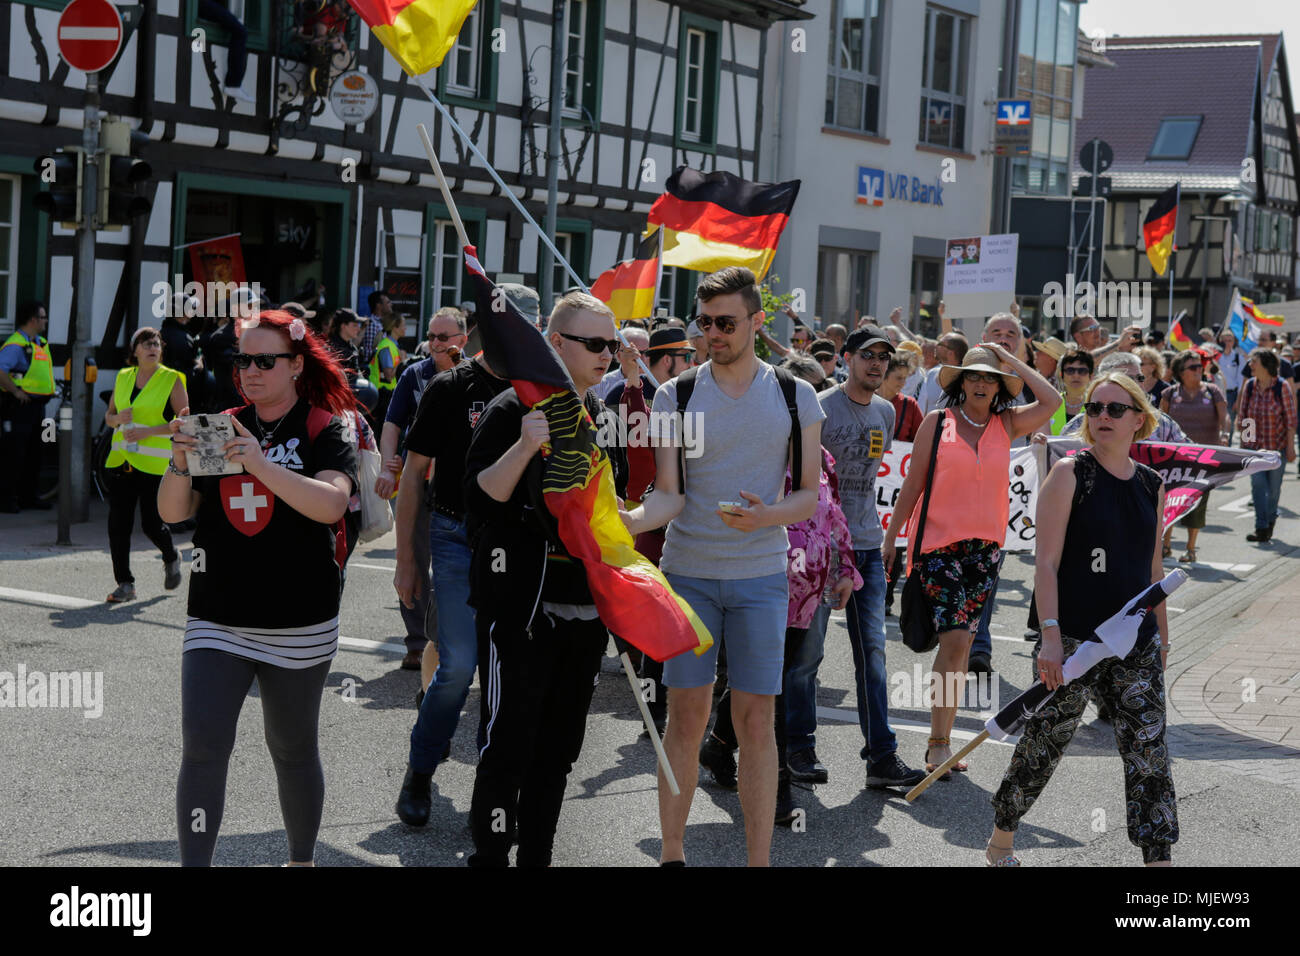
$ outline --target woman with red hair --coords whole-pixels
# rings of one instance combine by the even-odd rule
[[[337,643],[342,562],[336,551],[335,525],[343,518],[356,485],[357,456],[351,422],[356,403],[339,366],[320,338],[299,318],[282,311],[272,311],[238,321],[239,349],[233,356],[240,393],[250,404],[233,412],[236,436],[225,445],[225,459],[243,466],[243,473],[191,478],[186,454],[195,444],[172,423],[172,460],[158,492],[159,513],[168,524],[197,516],[181,674],[183,753],[177,792],[177,817],[182,865],[210,866],[223,812],[226,776],[240,709],[253,680],[257,680],[289,844],[289,865],[311,865],[325,797],[317,737],[320,700]]]

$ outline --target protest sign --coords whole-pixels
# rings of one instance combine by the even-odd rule
[[[948,241],[944,267],[943,296],[946,316],[954,320],[969,319],[982,321],[992,314],[1008,310],[1014,298],[1019,235],[1015,233],[952,239]]]

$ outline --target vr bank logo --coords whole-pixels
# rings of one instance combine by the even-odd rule
[[[1030,100],[1007,100],[998,102],[998,110],[996,122],[998,126],[1022,126],[1031,123]]]
[[[857,203],[875,206],[882,206],[885,190],[885,174],[883,170],[866,167],[858,167],[858,178]]]

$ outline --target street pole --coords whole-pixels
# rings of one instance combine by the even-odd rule
[[[91,390],[86,380],[86,363],[91,354],[96,235],[99,183],[99,136],[100,130],[98,72],[86,73],[83,127],[82,217],[78,224],[76,239],[77,260],[74,284],[77,305],[74,335],[69,337],[70,357],[70,417],[60,412],[59,441],[70,446],[66,454],[60,451],[59,544],[70,544],[70,524],[89,520],[90,455],[88,442],[91,407]]]
[[[547,145],[547,200],[544,227],[548,236],[554,238],[557,231],[559,162],[561,146],[561,116],[563,105],[563,88],[566,38],[565,19],[566,3],[562,0],[554,0],[552,21],[549,126]],[[554,259],[551,250],[543,244],[542,267],[539,283],[542,316],[548,315],[553,305],[555,291],[553,287]]]

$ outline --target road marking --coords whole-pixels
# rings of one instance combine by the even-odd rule
[[[381,642],[364,639],[340,636],[338,640],[340,647],[346,647],[359,650],[386,651],[405,655],[406,649],[404,644]]]
[[[0,599],[15,601],[21,603],[68,609],[86,609],[99,606],[107,606],[105,601],[95,601],[43,592],[0,587]]]
[[[1031,643],[1026,641],[1021,637],[1016,637],[1005,635],[991,634],[990,636],[995,640],[1011,641],[1019,643]],[[886,628],[891,628],[894,630],[899,630],[899,625],[895,619],[886,618]]]
[[[1251,502],[1253,498],[1253,494],[1248,494],[1219,506],[1217,510],[1232,512],[1243,512],[1247,511],[1246,503]]]
[[[820,719],[838,722],[858,724],[858,716],[855,710],[822,706],[817,706],[817,715]],[[900,729],[914,732],[930,734],[930,724],[891,716],[890,726],[896,730]],[[955,739],[968,741],[976,737],[979,731],[966,731],[954,727],[950,736]],[[1015,744],[991,739],[987,742],[1014,747]]]
[[[353,561],[348,563],[347,567],[354,567],[373,570],[392,572],[396,570],[395,564],[394,566],[371,564]]]

